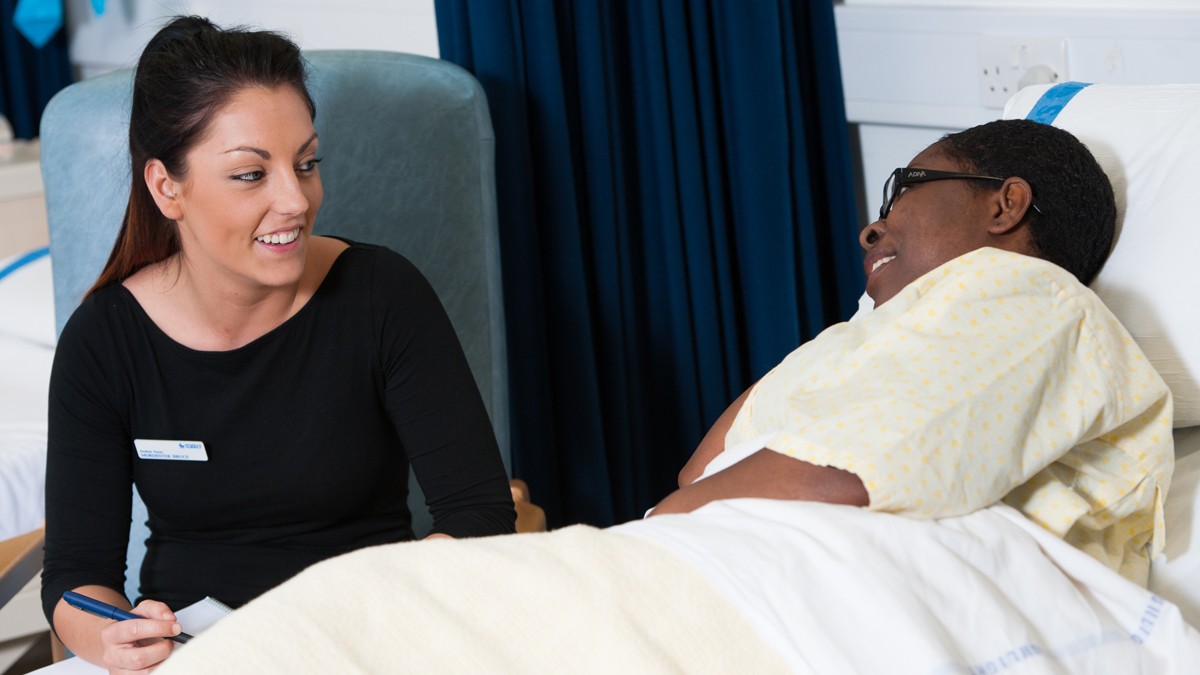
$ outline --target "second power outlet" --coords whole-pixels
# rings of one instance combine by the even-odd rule
[[[980,89],[982,106],[994,108],[1003,108],[1005,104],[1021,87],[1035,84],[1060,82],[1067,80],[1067,43],[1064,37],[1030,37],[982,36],[979,43]]]

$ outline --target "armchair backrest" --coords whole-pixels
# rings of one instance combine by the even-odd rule
[[[338,50],[306,52],[324,160],[320,167],[326,196],[315,226],[317,232],[390,247],[407,257],[425,274],[442,301],[457,332],[497,434],[505,465],[509,466],[506,362],[494,185],[494,138],[484,92],[472,75],[449,62],[401,53]],[[59,332],[101,270],[117,234],[129,193],[128,125],[133,71],[127,70],[79,82],[60,92],[44,111],[41,132],[41,150],[54,276],[56,322]],[[428,528],[429,519],[419,487],[409,478],[416,531]],[[146,518],[134,514],[135,527]]]

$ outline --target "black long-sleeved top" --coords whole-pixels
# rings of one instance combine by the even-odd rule
[[[365,546],[412,539],[411,518],[406,502],[410,461],[435,519],[434,531],[461,537],[513,532],[515,516],[495,438],[462,350],[441,304],[423,276],[402,256],[381,247],[355,244],[342,253],[311,300],[282,326],[233,351],[205,352],[184,347],[163,334],[123,285],[112,285],[90,296],[71,317],[58,344],[51,377],[46,502],[46,539],[42,599],[48,620],[63,592],[88,583],[123,589],[133,482],[147,505],[151,532],[141,572],[141,593],[178,609],[209,594],[233,606],[239,606],[319,560]],[[134,439],[203,442],[207,462],[139,459]]]

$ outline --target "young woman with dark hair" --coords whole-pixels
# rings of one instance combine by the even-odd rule
[[[173,611],[209,595],[237,607],[317,561],[367,546],[414,539],[407,498],[410,465],[420,481],[434,519],[432,537],[466,537],[512,532],[516,514],[492,429],[457,338],[433,290],[409,261],[382,247],[312,235],[322,196],[314,102],[306,88],[304,64],[297,46],[275,33],[220,29],[201,17],[182,17],[169,22],[148,44],[137,65],[130,120],[131,194],[122,226],[106,268],[63,330],[51,378],[43,603],[48,620],[70,651],[115,671],[147,669],[167,657],[174,643],[160,639],[179,631]],[[132,607],[122,593],[133,485],[147,504],[151,532],[140,576],[139,620],[111,623],[74,609],[60,598],[74,590],[121,608]]]

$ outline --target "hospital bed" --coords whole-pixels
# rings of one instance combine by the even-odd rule
[[[1073,86],[1022,89],[1005,110],[1005,117],[1035,117],[1071,130],[1095,153],[1113,181],[1121,219],[1116,249],[1094,287],[1143,348],[1173,390],[1176,406],[1176,469],[1165,507],[1168,540],[1164,555],[1153,562],[1149,591],[1137,587],[1001,505],[957,519],[918,521],[829,505],[747,500],[720,502],[668,525],[655,518],[613,528],[614,550],[587,550],[588,564],[544,543],[550,536],[583,536],[573,528],[551,534],[514,537],[475,547],[478,559],[456,558],[455,542],[405,544],[404,557],[431,567],[527,565],[550,570],[525,580],[513,575],[511,589],[462,588],[423,592],[419,583],[388,571],[386,551],[375,550],[326,563],[223,620],[170,660],[163,672],[319,670],[334,664],[355,664],[359,670],[417,671],[422,663],[389,651],[398,630],[417,630],[405,615],[417,612],[429,637],[470,635],[459,652],[444,654],[443,667],[474,657],[494,671],[619,671],[627,657],[691,664],[687,671],[729,672],[731,659],[769,656],[763,670],[824,673],[851,672],[1005,673],[1012,672],[1195,672],[1200,656],[1200,415],[1200,305],[1193,297],[1194,180],[1200,173],[1200,86]],[[296,584],[326,585],[337,578],[341,604],[297,602]],[[668,552],[673,564],[651,556],[633,579],[619,560],[646,553],[629,539],[649,540]],[[636,635],[596,636],[599,618],[615,604]],[[357,598],[344,582],[352,577],[369,580],[374,598],[403,598],[384,608]],[[582,597],[580,587],[611,585],[606,598]],[[711,625],[687,614],[699,606],[714,615]],[[693,623],[693,634],[661,628],[676,621]],[[537,626],[537,632],[503,633],[504,625]],[[554,598],[557,591],[578,605],[565,606]],[[506,635],[494,647],[485,632]],[[437,608],[459,607],[439,618]],[[368,606],[370,621],[355,619]]]
[[[1002,503],[960,517],[920,520],[832,504],[758,499],[716,501],[688,514],[645,519],[598,531],[579,526],[543,534],[463,542],[426,542],[370,549],[319,564],[220,621],[165,663],[163,674],[278,669],[312,672],[349,666],[365,672],[484,672],[1121,673],[1189,673],[1200,665],[1200,568],[1197,486],[1200,467],[1200,304],[1193,299],[1193,182],[1200,173],[1200,86],[1130,87],[1068,84],[1024,90],[1005,109],[1008,117],[1029,117],[1068,128],[1089,146],[1112,179],[1122,221],[1114,254],[1093,286],[1132,334],[1174,392],[1177,467],[1165,504],[1168,547],[1153,564],[1149,590],[1136,585]]]

